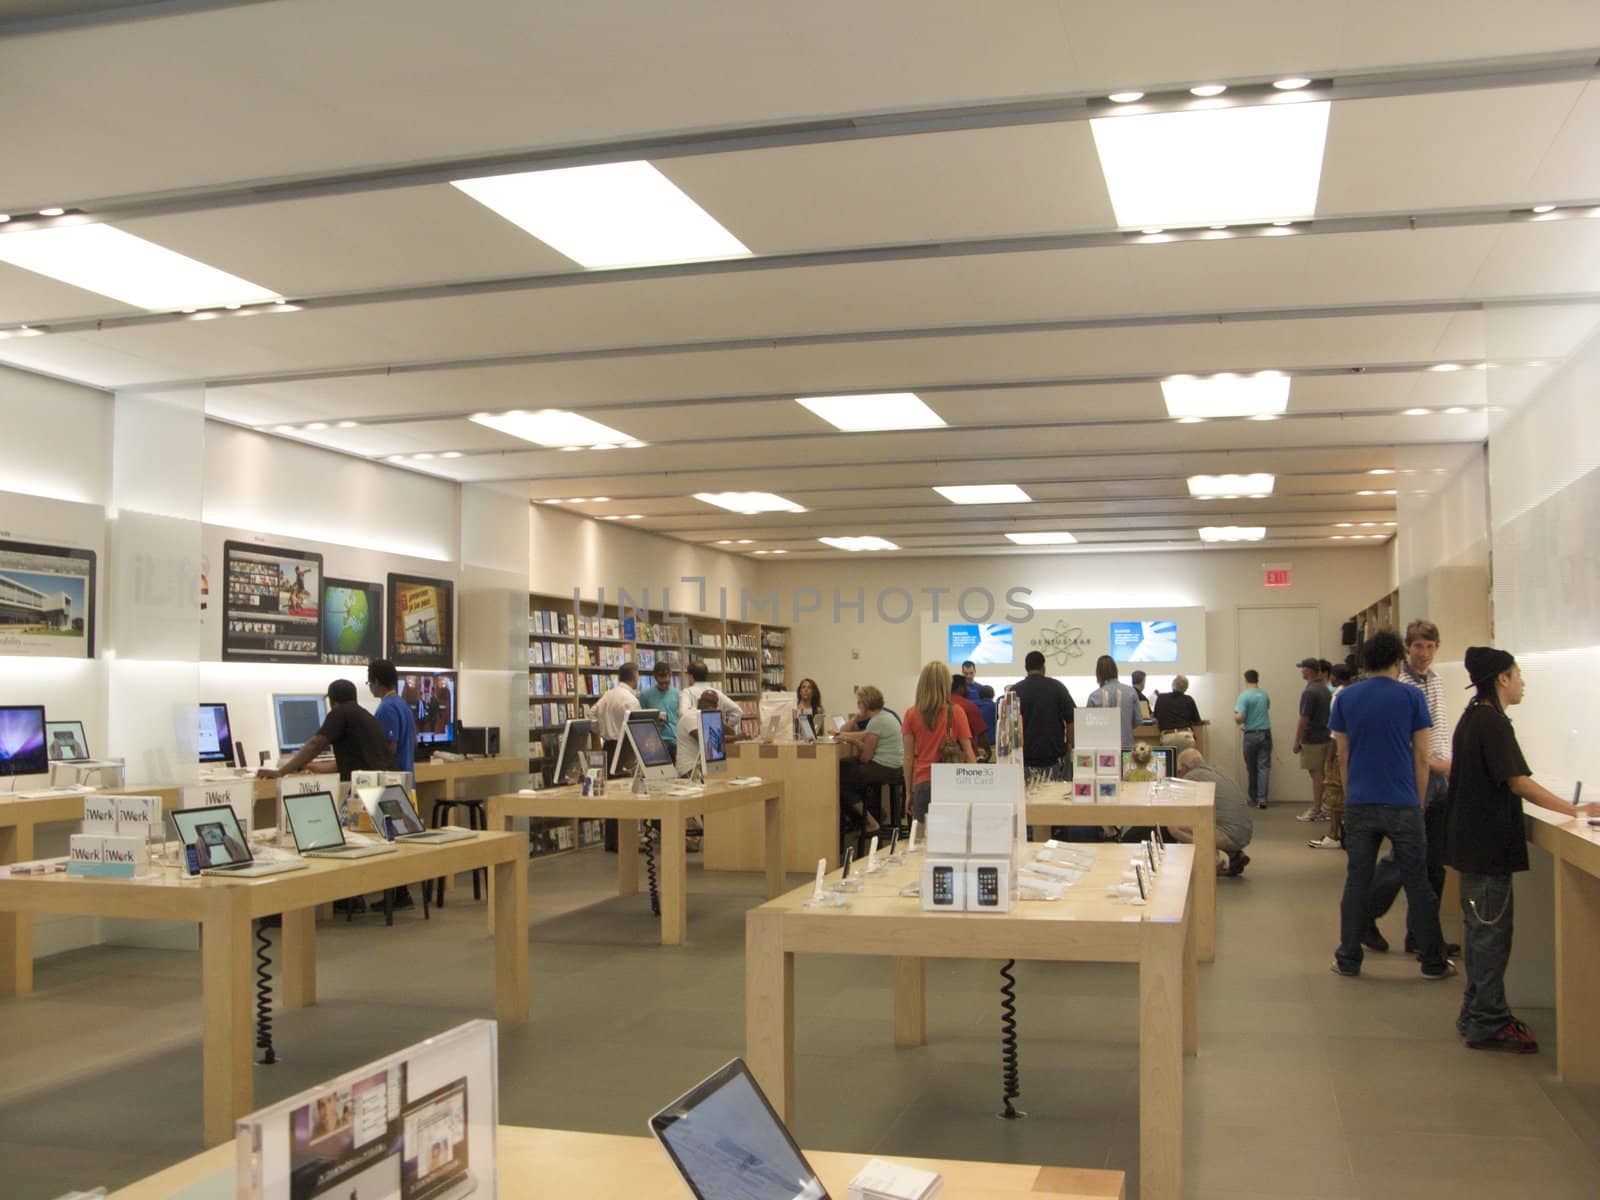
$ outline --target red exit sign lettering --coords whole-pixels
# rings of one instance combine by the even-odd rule
[[[1287,563],[1271,563],[1263,564],[1264,578],[1264,587],[1269,588],[1287,588],[1292,587],[1292,565]]]

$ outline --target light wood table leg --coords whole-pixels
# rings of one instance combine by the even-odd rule
[[[769,899],[782,895],[786,888],[783,818],[784,808],[782,797],[774,796],[764,802],[765,863],[766,869],[766,894]]]
[[[317,998],[315,909],[308,907],[281,914],[280,938],[281,978],[281,1002],[284,1009],[296,1009],[316,1005]]]
[[[1590,1017],[1600,1000],[1600,879],[1586,873],[1570,861],[1555,860],[1555,929],[1557,1066],[1559,1078],[1567,1084],[1600,1085],[1600,1038],[1595,1035]]]
[[[251,1049],[251,923],[240,904],[228,895],[229,887],[215,888],[201,927],[202,957],[203,1140],[207,1148],[228,1142],[234,1137],[236,1119],[254,1108]]]
[[[1183,953],[1183,1027],[1184,1053],[1186,1057],[1196,1056],[1198,1049],[1197,993],[1197,939],[1195,921],[1185,920],[1185,933]]]
[[[0,999],[31,994],[33,987],[33,931],[31,914],[0,912]],[[0,829],[0,865],[30,860],[34,853],[33,827],[30,822]]]
[[[1196,952],[1200,961],[1211,962],[1215,960],[1216,914],[1216,869],[1217,847],[1214,821],[1206,821],[1193,828],[1195,853],[1192,873],[1195,883],[1191,922],[1195,927]]]
[[[497,886],[494,891],[496,912],[493,964],[496,1019],[503,1023],[511,1024],[527,1022],[529,1015],[528,905],[528,885],[525,864],[519,860],[495,863],[488,872]]]
[[[920,957],[900,957],[893,958],[894,1032],[894,1043],[898,1046],[918,1046],[926,1043],[926,1001],[925,960]]]
[[[1181,1194],[1183,1108],[1182,1079],[1184,1048],[1184,1020],[1185,930],[1182,925],[1147,921],[1142,927],[1139,979],[1140,1048],[1139,1052],[1140,1200],[1178,1200]]]
[[[638,874],[638,848],[640,832],[640,824],[637,820],[619,819],[617,823],[618,895],[636,895],[639,889]]]
[[[794,956],[784,951],[781,939],[781,917],[755,909],[746,914],[746,1035],[745,1060],[780,1118],[791,1125],[795,1119]]]
[[[661,927],[661,941],[663,945],[680,945],[685,941],[687,916],[686,889],[686,822],[683,815],[678,814],[661,819],[661,843],[659,848]]]

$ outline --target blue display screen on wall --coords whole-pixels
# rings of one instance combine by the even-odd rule
[[[1173,621],[1111,621],[1110,626],[1111,657],[1118,663],[1176,663],[1179,656],[1177,623]]]
[[[1013,627],[1009,625],[991,624],[950,625],[948,637],[947,664],[953,666],[969,661],[978,664],[1010,664],[1014,662],[1013,639]]]

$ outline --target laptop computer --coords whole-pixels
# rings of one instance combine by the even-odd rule
[[[470,1173],[469,1128],[467,1105],[467,1081],[463,1076],[407,1104],[402,1113],[401,1200],[458,1200],[476,1191],[476,1181]]]
[[[829,1200],[828,1193],[757,1084],[743,1060],[736,1058],[650,1118],[650,1130],[670,1156],[696,1200]]]
[[[386,840],[404,842],[439,843],[470,839],[476,836],[473,830],[456,827],[428,829],[415,810],[405,789],[395,784],[379,788],[358,788],[358,794],[375,828]]]
[[[233,809],[226,804],[193,809],[177,810],[169,814],[180,841],[185,847],[193,847],[200,874],[239,877],[257,877],[304,869],[308,864],[299,859],[289,858],[261,861],[255,860],[248,840]]]
[[[306,857],[339,858],[359,858],[394,852],[394,846],[386,844],[347,844],[331,792],[320,791],[282,797],[292,835],[299,853]]]

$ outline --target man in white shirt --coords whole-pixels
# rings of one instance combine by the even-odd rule
[[[618,684],[604,693],[594,705],[591,714],[602,741],[608,763],[613,755],[617,741],[621,739],[630,713],[642,709],[637,694],[637,665],[630,661],[622,664],[618,670]]]
[[[694,660],[689,664],[688,671],[691,684],[680,692],[679,717],[701,711],[700,698],[707,693],[715,695],[717,699],[717,710],[721,712],[726,723],[736,730],[740,728],[744,713],[738,704],[707,682],[707,669],[704,661]]]

